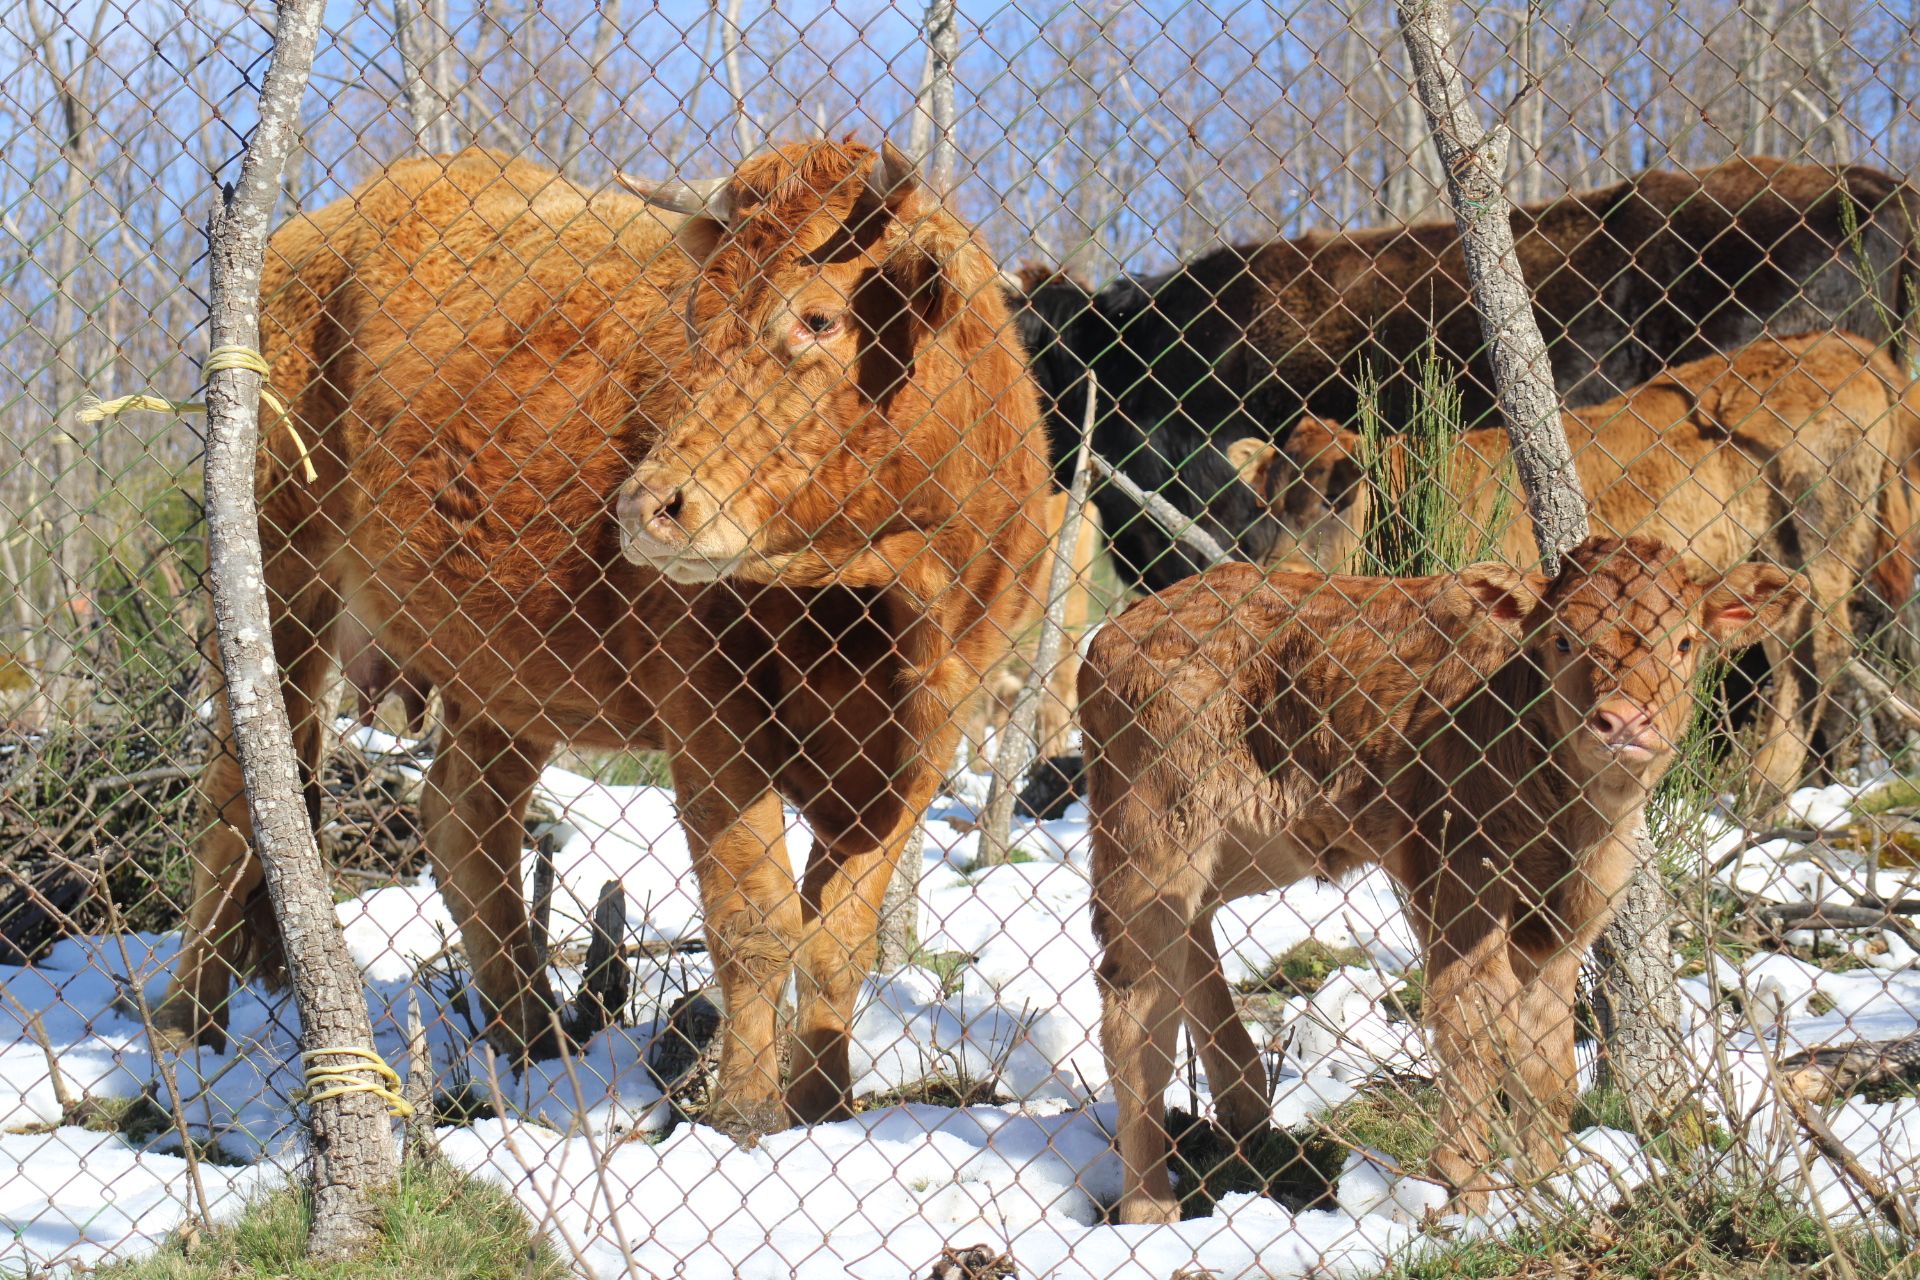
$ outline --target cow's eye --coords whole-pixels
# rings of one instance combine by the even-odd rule
[[[1562,654],[1567,654],[1571,653],[1572,647],[1570,640],[1563,635],[1561,636],[1556,636],[1554,641],[1556,650]]]
[[[1693,646],[1693,641],[1691,637],[1680,639],[1678,646],[1678,653],[1685,654],[1690,652]]]
[[[802,323],[809,333],[817,337],[829,334],[838,328],[840,320],[837,315],[821,312],[807,313],[802,319]]]

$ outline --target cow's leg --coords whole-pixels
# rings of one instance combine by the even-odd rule
[[[766,775],[748,756],[744,744],[710,717],[704,726],[712,732],[678,743],[672,759],[674,784],[701,894],[707,940],[724,1006],[719,1072],[705,1117],[706,1123],[740,1138],[786,1127],[776,1032],[779,1002],[792,969],[800,922],[799,897],[785,851],[785,810]]]
[[[263,870],[250,845],[251,822],[225,691],[217,699],[216,720],[196,803],[197,838],[192,853],[192,890],[182,947],[167,994],[152,1013],[153,1035],[162,1047],[179,1048],[196,1042],[217,1048],[224,1046],[230,984],[245,969],[247,958],[278,952],[277,941],[242,926],[249,901],[263,889]],[[318,701],[330,669],[324,601],[310,601],[304,617],[284,615],[274,628],[275,653],[282,666],[282,686],[311,822],[318,828],[320,794],[319,773],[325,731]]]
[[[1508,895],[1484,886],[1477,891],[1441,870],[1441,884],[1420,895],[1432,905],[1415,912],[1428,939],[1427,982],[1424,1006],[1439,1064],[1441,1107],[1438,1141],[1433,1158],[1434,1171],[1454,1189],[1456,1201],[1466,1212],[1484,1209],[1491,1182],[1492,1152],[1487,1118],[1499,1103],[1503,1022],[1512,1017],[1520,991],[1508,955],[1508,941],[1500,908]]]
[[[1207,1076],[1220,1126],[1236,1138],[1246,1138],[1262,1130],[1271,1119],[1265,1070],[1259,1052],[1241,1020],[1222,970],[1212,926],[1213,911],[1209,910],[1193,922],[1188,931],[1187,968],[1181,985],[1187,994],[1188,1026]]]
[[[421,799],[425,840],[445,902],[459,929],[470,968],[489,1014],[487,1038],[497,1051],[515,1057],[549,1057],[559,1051],[553,1021],[555,1002],[542,960],[535,952],[521,880],[525,812],[547,752],[542,746],[515,738],[490,722],[456,717],[430,769]]]
[[[905,788],[896,818],[886,830],[831,842],[819,840],[809,858],[802,893],[805,936],[799,954],[795,1033],[788,1098],[793,1117],[804,1124],[841,1119],[851,1115],[849,1048],[850,1028],[863,977],[872,967],[883,900],[903,850],[938,786],[939,774],[923,767]],[[943,758],[952,756],[952,734],[940,738],[948,747]]]
[[[1575,1002],[1581,952],[1570,945],[1544,960],[1524,985],[1507,1026],[1507,1051],[1510,1056],[1507,1090],[1523,1173],[1530,1182],[1546,1177],[1560,1166],[1567,1133],[1578,1097]]]
[[[1112,856],[1095,844],[1094,921],[1104,951],[1096,973],[1102,995],[1102,1045],[1118,1105],[1117,1146],[1122,1163],[1123,1189],[1116,1216],[1124,1224],[1177,1222],[1179,1212],[1168,1169],[1169,1139],[1165,1123],[1165,1092],[1173,1075],[1182,1007],[1180,987],[1188,968],[1189,937],[1201,899],[1182,854],[1137,847]]]

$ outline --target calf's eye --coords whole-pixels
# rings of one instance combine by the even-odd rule
[[[1557,636],[1554,642],[1556,650],[1562,654],[1569,654],[1572,648],[1571,643],[1565,636]]]
[[[821,336],[830,333],[838,327],[839,317],[825,313],[808,313],[802,320],[804,327],[815,336]]]
[[[1681,639],[1678,645],[1678,653],[1685,654],[1690,652],[1693,646],[1693,641],[1690,637]]]

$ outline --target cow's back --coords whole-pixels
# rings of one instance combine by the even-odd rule
[[[1250,805],[1286,815],[1306,847],[1337,851],[1344,842],[1367,839],[1374,815],[1398,827],[1420,803],[1407,792],[1433,771],[1414,767],[1423,749],[1431,750],[1449,716],[1513,650],[1513,638],[1476,615],[1450,577],[1391,579],[1261,570],[1239,564],[1222,566],[1138,601],[1095,634],[1081,676],[1082,719],[1089,748],[1090,790],[1095,812],[1109,812],[1123,794],[1212,840]]]
[[[608,504],[680,394],[662,371],[686,357],[684,326],[662,300],[691,265],[673,244],[673,225],[630,196],[586,193],[550,170],[473,149],[454,157],[400,161],[323,209],[295,217],[272,237],[263,284],[263,340],[275,383],[320,474],[305,482],[292,431],[263,431],[263,532],[269,556],[287,546],[410,669],[451,690],[464,682],[489,693],[507,720],[555,713],[570,721],[628,683],[606,635],[629,632],[642,593],[672,590],[620,561]]]

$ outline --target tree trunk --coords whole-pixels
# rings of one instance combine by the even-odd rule
[[[911,962],[917,949],[918,889],[921,877],[926,830],[923,822],[917,825],[909,837],[884,896],[874,971],[884,974],[897,971]]]
[[[455,146],[451,105],[444,96],[438,74],[441,61],[437,52],[447,33],[436,29],[431,8],[417,0],[394,0],[395,33],[403,61],[405,97],[417,147],[429,154],[451,154]]]
[[[1556,573],[1561,553],[1589,534],[1585,500],[1573,467],[1548,358],[1513,242],[1509,203],[1501,186],[1506,138],[1504,125],[1489,135],[1481,126],[1451,58],[1448,10],[1433,0],[1397,0],[1402,32],[1443,167],[1463,246],[1472,295],[1482,319],[1502,411],[1545,571]],[[1645,841],[1637,867],[1600,947],[1603,989],[1611,993],[1609,1052],[1634,1114],[1650,1125],[1678,1106],[1687,1065],[1677,1057],[1675,967],[1668,931],[1672,907]]]
[[[910,143],[915,158],[927,165],[928,179],[935,190],[945,195],[951,188],[956,167],[955,126],[955,61],[959,50],[955,0],[929,0],[923,22],[927,51],[922,83],[916,96],[916,108]]]
[[[81,647],[93,614],[91,557],[98,546],[89,522],[98,452],[82,448],[78,411],[85,388],[86,330],[92,326],[76,295],[88,242],[82,229],[85,201],[92,185],[94,116],[88,85],[89,62],[85,54],[66,65],[36,0],[24,9],[47,74],[53,80],[60,113],[59,147],[64,170],[51,265],[55,295],[50,334],[53,420],[46,439],[48,576],[40,694],[25,719],[41,728],[79,715],[89,683],[81,669]],[[90,50],[100,47],[100,29],[97,22],[84,47]]]
[[[745,160],[758,150],[748,111],[740,57],[740,46],[744,35],[739,24],[744,0],[729,0],[722,30],[723,61],[732,103],[737,159]]]
[[[1074,551],[1080,535],[1092,476],[1092,435],[1098,386],[1089,371],[1085,390],[1086,400],[1079,444],[1065,513],[1056,537],[1034,662],[1012,708],[995,749],[992,780],[981,823],[976,865],[1004,864],[1012,852],[1011,824],[1015,800],[1038,749],[1037,721],[1041,700],[1048,695],[1064,638],[1064,609],[1074,579]]]
[[[227,368],[209,372],[206,474],[210,585],[233,728],[244,777],[254,840],[285,946],[306,1053],[372,1048],[372,1034],[359,976],[346,951],[307,811],[272,642],[255,492],[260,376],[251,370]],[[260,104],[259,123],[245,151],[240,176],[212,217],[209,235],[211,285],[210,334],[213,347],[258,348],[258,296],[270,214],[297,127],[324,6],[322,0],[283,0]],[[385,1103],[373,1094],[356,1090],[311,1102],[310,1159],[314,1213],[308,1253],[317,1258],[342,1258],[366,1244],[374,1229],[370,1193],[392,1182],[398,1170]],[[353,1059],[335,1057],[323,1063],[353,1065]]]

